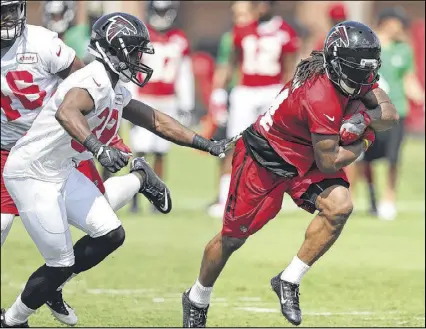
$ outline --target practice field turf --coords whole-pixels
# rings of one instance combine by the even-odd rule
[[[214,196],[216,171],[215,160],[187,149],[174,148],[168,163],[168,182],[172,192],[174,209],[170,215],[151,215],[146,204],[141,215],[130,215],[127,208],[120,211],[119,216],[123,221],[127,236],[124,246],[99,266],[75,278],[64,289],[65,299],[75,308],[79,318],[79,326],[181,326],[181,292],[192,285],[197,276],[204,246],[221,228],[220,220],[209,218],[204,212],[204,207]],[[425,326],[425,199],[425,142],[418,140],[409,140],[404,150],[404,162],[399,195],[400,214],[395,221],[387,222],[368,217],[365,213],[366,202],[364,185],[359,187],[355,212],[335,246],[311,270],[304,279],[301,288],[301,306],[304,313],[303,326]],[[209,313],[208,326],[290,326],[279,312],[278,300],[270,289],[269,280],[286,266],[298,249],[312,215],[294,208],[287,196],[282,213],[255,236],[249,239],[246,245],[232,257],[216,285]],[[17,219],[1,252],[1,307],[9,307],[19,293],[30,274],[42,263],[42,259],[20,222]],[[30,321],[31,326],[59,326],[44,305]],[[81,235],[77,230],[73,230],[74,241]]]

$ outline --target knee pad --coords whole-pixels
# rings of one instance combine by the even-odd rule
[[[118,228],[110,232],[103,236],[98,238],[102,240],[110,246],[112,250],[114,250],[121,246],[124,242],[125,238],[125,231],[123,227],[124,226],[119,226]]]

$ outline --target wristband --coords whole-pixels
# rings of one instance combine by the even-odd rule
[[[195,149],[197,149],[202,151],[209,152],[210,150],[211,141],[197,134],[196,134],[193,139],[192,144],[191,146]]]
[[[364,151],[365,151],[369,148],[370,144],[368,140],[367,139],[363,139],[363,140],[365,147]]]
[[[93,155],[97,156],[98,151],[100,150],[103,145],[96,137],[95,135],[91,134],[84,140],[83,144],[89,152],[90,151]]]

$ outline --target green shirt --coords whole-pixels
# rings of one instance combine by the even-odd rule
[[[89,26],[85,24],[77,25],[72,27],[65,32],[63,40],[65,44],[72,48],[76,51],[76,55],[83,60],[87,54],[87,48],[89,44],[90,38],[90,34],[91,30]]]
[[[406,74],[414,71],[414,63],[413,54],[410,46],[405,43],[396,43],[396,42],[382,47],[381,55],[382,63],[379,73],[380,73],[380,79],[379,84],[382,89],[387,92],[401,117],[406,117],[408,110],[408,104],[404,89],[404,78]]]
[[[216,62],[217,65],[225,65],[229,63],[233,48],[233,37],[232,32],[226,32],[221,38],[217,55]],[[234,73],[231,81],[229,82],[228,89],[230,89],[234,87],[238,81],[239,76],[237,68]]]

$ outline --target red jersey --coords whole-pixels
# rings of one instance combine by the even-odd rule
[[[246,26],[233,28],[233,42],[238,58],[242,75],[241,85],[250,86],[266,86],[276,84],[281,84],[284,70],[283,63],[283,58],[286,53],[292,53],[297,51],[299,47],[300,41],[294,29],[281,18],[277,16],[266,22],[254,22]]]
[[[148,27],[150,37],[155,53],[152,55],[144,55],[143,59],[143,63],[151,67],[154,71],[152,76],[148,83],[142,88],[138,88],[139,94],[144,95],[162,96],[175,94],[175,83],[179,73],[181,63],[185,56],[189,56],[189,42],[185,34],[182,30],[174,28],[165,32],[160,32],[149,26]]]
[[[296,168],[299,176],[304,176],[315,164],[314,151],[311,137],[311,133],[326,135],[338,135],[349,97],[342,95],[334,86],[325,74],[307,80],[301,85],[292,86],[292,82],[287,83],[265,114],[259,117],[252,127],[267,143],[279,157],[292,166]],[[371,88],[377,88],[376,84]]]

